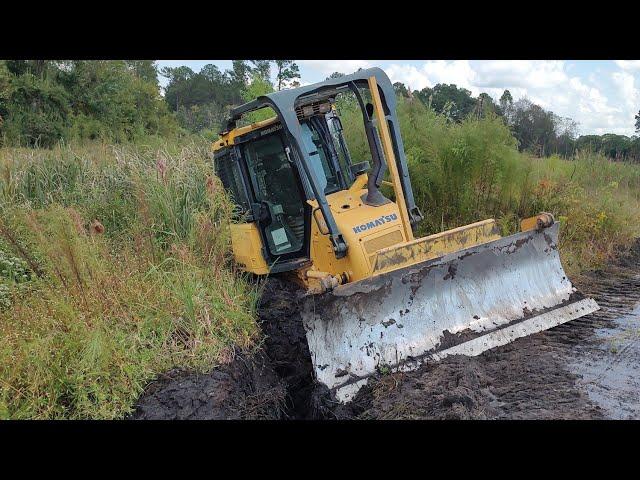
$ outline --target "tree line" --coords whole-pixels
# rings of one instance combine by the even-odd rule
[[[34,146],[50,147],[61,140],[101,139],[114,142],[131,141],[153,134],[166,136],[175,134],[179,130],[179,126],[161,95],[155,62],[146,60],[104,61],[0,60],[0,142],[7,145]]]
[[[190,132],[215,135],[222,126],[232,107],[254,98],[258,95],[281,89],[299,86],[299,66],[292,60],[233,60],[231,69],[223,72],[213,64],[204,65],[198,73],[185,66],[172,68],[166,67],[161,69],[160,74],[168,80],[164,95],[169,108],[175,113],[180,124]],[[272,73],[275,73],[275,80],[272,84]]]
[[[525,98],[514,101],[510,90],[505,90],[497,103],[488,93],[480,93],[477,98],[473,96],[471,91],[453,84],[440,84],[414,91],[399,81],[393,84],[397,95],[407,98],[416,98],[437,113],[444,116],[448,121],[458,123],[469,118],[479,118],[489,115],[500,116],[510,128],[513,135],[518,141],[519,151],[527,151],[538,156],[548,156],[554,153],[569,158],[582,149],[600,153],[614,159],[628,160],[640,162],[640,137],[613,134],[595,135],[578,135],[578,124],[571,118],[559,116]],[[640,111],[635,117],[636,132],[640,133]],[[339,72],[334,72],[329,78],[344,76]]]
[[[0,144],[48,147],[61,140],[134,141],[147,135],[171,136],[186,133],[198,133],[214,139],[232,108],[261,94],[299,85],[300,77],[299,66],[292,60],[233,60],[231,69],[223,71],[213,64],[206,65],[197,72],[186,66],[159,69],[153,60],[97,61],[9,60],[0,62]],[[394,84],[397,95],[418,100],[451,122],[461,122],[467,119],[495,115],[502,118],[518,141],[519,149],[540,156],[555,154],[570,157],[577,151],[587,149],[617,159],[640,161],[640,138],[614,134],[594,135],[578,135],[578,125],[573,119],[558,116],[525,98],[516,101],[506,89],[497,102],[486,92],[474,97],[470,91],[453,84],[440,84],[414,91],[399,82]],[[635,117],[636,132],[640,132],[640,111]],[[162,93],[159,75],[168,81]],[[338,71],[328,78],[343,76]]]
[[[610,158],[640,162],[640,137],[613,134],[595,135],[577,135],[578,125],[572,118],[559,116],[525,98],[514,101],[509,90],[505,90],[497,103],[487,93],[482,93],[475,99],[470,91],[452,84],[439,84],[413,92],[400,82],[394,84],[397,94],[406,97],[417,98],[435,111],[453,122],[460,122],[469,117],[478,117],[490,114],[500,116],[510,128],[519,145],[520,151],[527,151],[538,156],[548,156],[554,153],[569,158],[580,150],[588,150],[606,155]],[[636,132],[640,133],[640,112],[637,113],[635,126]]]

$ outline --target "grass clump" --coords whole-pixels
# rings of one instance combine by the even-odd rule
[[[206,145],[192,144],[162,148],[128,147],[89,150],[74,155],[66,146],[50,152],[4,151],[0,171],[12,181],[3,183],[0,229],[0,258],[12,268],[0,269],[6,307],[0,309],[0,414],[9,418],[119,418],[127,414],[147,382],[161,372],[177,367],[204,371],[231,359],[235,348],[251,348],[259,333],[255,321],[256,288],[235,272],[229,261],[229,237],[226,225],[231,206],[219,183],[211,174]]]

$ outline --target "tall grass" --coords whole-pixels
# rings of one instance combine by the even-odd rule
[[[561,223],[560,243],[561,257],[569,274],[577,274],[588,269],[600,268],[612,259],[620,250],[629,246],[635,238],[640,237],[640,166],[611,160],[598,154],[579,153],[573,160],[565,160],[555,156],[543,159],[527,158],[531,169],[529,186],[523,199],[530,214],[540,211],[551,211]]]
[[[147,382],[156,375],[173,367],[205,370],[230,359],[235,348],[250,348],[256,339],[255,306],[257,291],[231,266],[227,222],[232,206],[212,173],[207,145],[199,142],[184,145],[61,147],[49,151],[13,149],[0,150],[0,263],[2,267],[0,314],[0,416],[12,418],[119,418],[127,413]]]

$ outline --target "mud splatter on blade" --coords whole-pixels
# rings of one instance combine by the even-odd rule
[[[443,256],[439,258],[339,287],[327,294],[307,297],[302,315],[317,380],[333,390],[338,400],[348,402],[370,376],[383,366],[393,370],[408,370],[416,368],[425,361],[436,360],[452,354],[474,355],[524,336],[544,330],[591,313],[599,308],[595,301],[579,294],[568,279],[561,265],[557,249],[558,227],[557,223],[541,231],[527,231]]]

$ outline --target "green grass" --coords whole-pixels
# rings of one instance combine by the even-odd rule
[[[229,237],[226,224],[231,205],[212,173],[206,144],[194,143],[185,145],[110,147],[100,145],[77,149],[62,147],[52,150],[0,150],[0,173],[3,178],[0,203],[0,415],[9,418],[120,418],[128,413],[144,386],[159,373],[175,367],[205,370],[231,359],[235,349],[252,347],[259,333],[255,321],[256,289],[232,268],[229,252]],[[92,223],[96,218],[104,226],[104,233]]]

